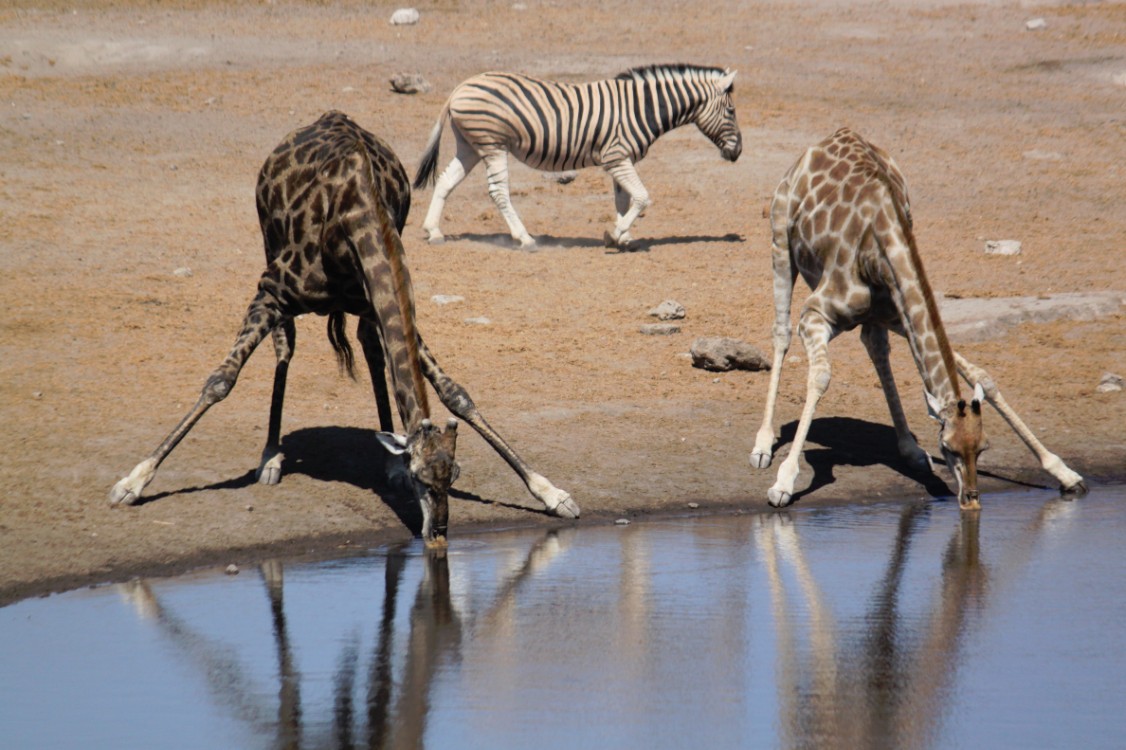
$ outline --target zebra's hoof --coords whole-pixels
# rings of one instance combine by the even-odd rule
[[[427,242],[431,245],[440,245],[445,243],[445,237],[440,231],[435,230],[428,233]]]

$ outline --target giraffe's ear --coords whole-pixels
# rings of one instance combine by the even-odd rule
[[[938,399],[928,391],[924,391],[924,393],[928,409],[929,416],[933,419],[940,421],[940,415],[942,406]]]
[[[403,455],[407,450],[407,440],[406,436],[394,433],[384,432],[376,432],[376,438],[383,447],[392,455]]]
[[[737,74],[737,71],[726,70],[724,76],[719,81],[717,85],[718,90],[725,93],[730,91],[733,86],[734,80]]]
[[[980,383],[976,383],[975,386],[973,396],[973,400],[979,404],[983,403],[985,399],[984,389]]]

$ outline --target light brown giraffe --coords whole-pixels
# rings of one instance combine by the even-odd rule
[[[876,369],[890,408],[901,455],[919,470],[930,467],[930,459],[909,430],[889,364],[888,330],[906,337],[921,376],[930,413],[940,424],[940,450],[958,485],[958,499],[962,509],[978,509],[977,460],[988,444],[982,429],[981,402],[988,399],[1066,492],[1086,492],[1083,478],[1045,448],[1002,397],[990,375],[951,350],[914,238],[906,185],[899,168],[887,153],[845,128],[810,149],[789,169],[776,189],[771,206],[775,309],[773,365],[763,420],[750,458],[757,469],[770,466],[774,441],[773,418],[783,362],[791,340],[790,310],[794,283],[799,272],[813,290],[801,310],[798,331],[809,360],[806,400],[789,454],[779,468],[777,480],[767,493],[770,504],[782,507],[792,502],[800,455],[817,404],[831,382],[827,345],[835,335],[861,325],[861,338]],[[975,387],[968,403],[959,389],[958,373]]]
[[[400,236],[410,205],[410,185],[401,163],[388,146],[340,112],[328,112],[314,123],[290,134],[269,156],[259,174],[256,197],[267,263],[233,349],[208,379],[196,404],[157,449],[111,489],[111,505],[135,503],[163,460],[210,407],[227,396],[247,358],[271,330],[277,361],[267,440],[258,471],[259,482],[273,485],[280,480],[283,457],[280,444],[281,417],[288,366],[295,348],[294,316],[310,312],[329,316],[328,336],[343,366],[352,371],[353,356],[344,331],[345,313],[359,316],[358,334],[371,374],[381,429],[380,442],[393,453],[405,456],[409,471],[409,488],[419,500],[423,515],[422,537],[430,544],[444,544],[448,521],[448,490],[459,471],[455,458],[457,420],[450,419],[445,431],[431,424],[424,375],[448,410],[474,427],[515,470],[533,493],[553,514],[574,519],[580,512],[570,495],[527,466],[481,416],[468,393],[441,370],[416,329],[412,289]],[[384,369],[389,369],[400,419],[406,436],[394,435]]]

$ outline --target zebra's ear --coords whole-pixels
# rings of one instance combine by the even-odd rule
[[[721,92],[726,93],[731,91],[737,71],[727,70],[722,78],[718,82],[717,87]]]

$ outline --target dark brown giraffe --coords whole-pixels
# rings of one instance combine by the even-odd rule
[[[441,370],[416,329],[411,282],[400,237],[410,206],[410,188],[406,173],[391,149],[341,112],[328,112],[313,124],[293,132],[271,153],[260,171],[257,188],[257,207],[264,240],[267,264],[232,351],[208,379],[196,404],[158,448],[113,487],[110,504],[134,504],[164,459],[208,409],[228,395],[249,355],[271,331],[277,360],[267,439],[257,474],[260,483],[275,484],[280,480],[283,457],[280,446],[281,417],[288,366],[295,349],[294,316],[310,312],[328,316],[328,336],[344,368],[352,370],[353,356],[344,331],[345,314],[359,316],[358,336],[371,374],[381,429],[380,442],[395,454],[406,454],[411,489],[419,500],[423,515],[423,538],[430,544],[444,544],[448,521],[448,489],[458,474],[455,451],[457,421],[451,418],[445,431],[431,424],[424,378],[430,381],[446,408],[476,429],[521,477],[532,493],[555,515],[572,518],[580,513],[570,495],[527,466],[481,416],[468,393]],[[396,404],[405,435],[394,435],[384,367],[390,370]]]

